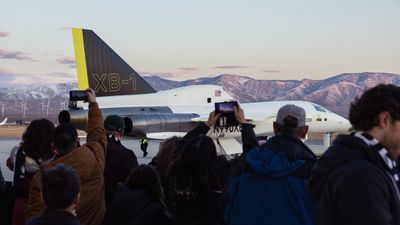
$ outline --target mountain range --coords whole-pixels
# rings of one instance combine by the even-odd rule
[[[226,91],[234,98],[243,103],[248,102],[273,101],[280,100],[302,100],[314,102],[327,108],[343,116],[347,117],[348,109],[350,104],[356,96],[360,95],[363,91],[380,83],[388,83],[400,85],[400,74],[367,72],[361,73],[346,73],[321,80],[304,79],[300,80],[258,80],[245,76],[230,74],[225,74],[214,77],[205,77],[181,81],[175,81],[162,78],[158,76],[149,76],[143,78],[149,83],[158,91],[191,85],[213,84],[223,86]],[[69,90],[78,88],[76,83],[68,83],[69,84],[35,85],[21,85],[10,87],[0,87],[0,115],[5,116],[19,118],[24,117],[23,110],[25,101],[26,101],[25,118],[31,118],[47,116],[56,118],[59,111],[67,107],[68,95]]]
[[[301,80],[257,80],[249,77],[230,74],[226,74],[210,78],[208,77],[189,80],[179,82],[163,79],[156,76],[144,77],[156,90],[163,90],[190,85],[207,84],[213,84],[222,86],[229,94],[240,102],[254,102],[284,100],[302,100],[314,102],[323,106],[343,116],[347,117],[349,106],[351,102],[365,90],[381,83],[400,85],[400,74],[386,73],[362,72],[364,73],[345,73],[322,80],[303,79]]]

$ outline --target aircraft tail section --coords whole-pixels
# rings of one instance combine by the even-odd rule
[[[144,94],[157,92],[130,66],[92,30],[73,28],[73,35],[76,64],[78,76],[78,83],[79,89],[83,90],[89,88],[89,87],[95,90],[97,96],[129,95],[136,94]]]

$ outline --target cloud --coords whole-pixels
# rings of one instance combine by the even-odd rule
[[[59,83],[72,82],[76,81],[76,79],[74,75],[68,73],[60,72],[55,72],[43,74],[37,74],[21,73],[12,71],[2,68],[0,68],[0,86],[19,85],[23,84],[26,85],[36,84],[51,83]]]
[[[76,62],[74,58],[68,57],[64,57],[66,58],[61,58],[57,59],[57,62],[61,64],[64,64],[69,65],[70,68],[76,68]]]
[[[58,62],[62,64],[75,64],[75,59],[73,58],[67,57],[65,58],[57,59]]]
[[[49,76],[54,78],[58,78],[67,79],[74,78],[76,77],[72,74],[67,73],[63,72],[54,72],[50,73],[47,73],[44,75]]]
[[[220,66],[210,67],[213,69],[240,69],[251,68],[247,66],[235,65],[229,65],[227,66]]]
[[[264,70],[261,72],[270,73],[279,73],[284,71],[278,70]]]
[[[181,67],[177,69],[188,72],[193,71],[197,71],[198,69],[199,68],[187,67]]]
[[[0,37],[6,37],[10,35],[8,32],[0,31]]]
[[[18,51],[9,51],[2,49],[0,49],[0,59],[9,59],[22,60],[35,61],[30,57],[26,55],[26,53]]]

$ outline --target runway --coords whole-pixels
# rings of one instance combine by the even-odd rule
[[[6,181],[13,181],[13,172],[8,169],[6,165],[6,161],[9,156],[11,150],[14,146],[18,146],[21,138],[0,138],[0,164],[1,170]],[[153,157],[157,154],[160,142],[160,140],[151,140],[147,149],[149,153],[144,159],[141,149],[140,151],[140,145],[137,139],[125,139],[121,141],[126,147],[134,151],[134,152],[137,157],[139,164],[146,164],[150,162]],[[80,142],[84,144],[84,141]]]
[[[0,137],[0,164],[1,170],[6,181],[13,181],[13,172],[8,169],[6,165],[6,161],[9,156],[10,152],[12,148],[19,145],[21,139],[16,137]],[[134,152],[137,157],[139,164],[146,164],[150,162],[153,157],[157,154],[161,140],[150,140],[149,145],[147,149],[149,153],[147,157],[143,157],[143,153],[140,149],[140,145],[137,139],[130,138],[126,138],[121,141],[126,147],[134,151]],[[322,144],[322,140],[316,139],[306,141],[306,144],[319,156],[324,150]],[[81,143],[85,142],[84,138]]]

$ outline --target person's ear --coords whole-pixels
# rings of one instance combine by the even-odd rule
[[[305,125],[307,126],[305,126],[302,128],[301,129],[300,137],[301,139],[305,139],[307,135],[309,128],[309,126]]]
[[[392,119],[390,113],[386,111],[385,111],[378,113],[378,125],[380,128],[384,128],[388,126],[392,121]]]

